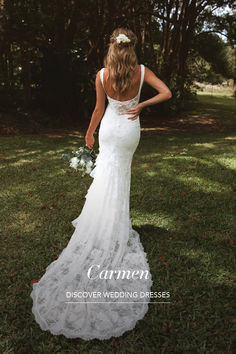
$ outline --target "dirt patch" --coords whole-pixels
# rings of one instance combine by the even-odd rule
[[[193,133],[214,132],[222,132],[233,131],[226,125],[221,124],[218,117],[216,116],[204,114],[204,115],[190,115],[182,115],[175,117],[165,117],[149,115],[141,115],[140,117],[141,131],[143,135],[151,135],[156,134],[160,135],[164,134],[181,133],[189,132]],[[11,115],[1,114],[0,112],[0,136],[5,136],[41,134],[51,137],[74,136],[83,138],[89,125],[89,122],[83,122],[82,126],[73,125],[73,127],[63,128],[45,128],[38,123],[29,119],[23,119],[17,118]]]
[[[144,135],[155,134],[163,134],[180,133],[189,132],[193,133],[212,132],[227,132],[227,126],[220,123],[218,116],[206,115],[193,115],[189,114],[189,115],[178,116],[171,119],[162,117],[159,117],[154,120],[151,116],[150,118],[145,117],[141,122],[142,130]]]
[[[11,113],[0,112],[0,136],[8,136],[26,134],[38,134],[42,128],[42,126],[38,123],[28,118],[24,118]]]

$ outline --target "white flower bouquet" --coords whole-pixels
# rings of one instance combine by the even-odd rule
[[[72,156],[71,153],[65,153],[61,154],[62,158],[69,161],[69,166],[74,169],[82,172],[82,177],[90,173],[95,166],[96,155],[92,148],[91,150],[86,146],[82,147],[81,147],[76,151],[72,151]]]

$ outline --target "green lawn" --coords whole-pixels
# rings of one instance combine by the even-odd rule
[[[41,277],[50,263],[56,259],[68,242],[73,232],[71,221],[79,215],[84,203],[84,197],[92,179],[89,175],[81,179],[74,170],[67,168],[58,154],[75,149],[78,145],[84,145],[84,140],[73,136],[51,137],[44,135],[32,135],[0,138],[1,178],[1,273],[1,352],[8,353],[175,353],[233,353],[236,329],[235,312],[235,283],[236,183],[236,134],[229,133],[193,133],[162,135],[143,135],[133,158],[130,204],[132,225],[139,233],[148,258],[153,278],[153,291],[169,291],[171,304],[149,305],[149,310],[144,319],[138,322],[134,330],[125,333],[122,337],[104,341],[95,340],[88,342],[78,339],[67,339],[62,336],[53,336],[48,332],[41,331],[31,312],[32,302],[30,296],[33,280]],[[202,96],[193,111],[210,110],[220,98],[224,101],[217,112],[220,118],[226,113],[228,119],[234,123],[227,103],[223,103],[231,98],[213,97],[211,107],[207,96]],[[95,151],[99,147],[96,136]]]
[[[222,90],[213,90],[213,95],[211,90],[202,91],[198,91],[197,98],[196,102],[187,104],[185,114],[188,115],[190,114],[192,117],[213,118],[213,122],[219,123],[223,126],[224,130],[228,131],[233,129],[236,133],[236,100],[232,96],[233,92],[229,89],[224,89]]]

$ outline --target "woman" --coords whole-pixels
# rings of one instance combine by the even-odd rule
[[[140,86],[143,85],[140,81],[140,67],[137,63],[137,58],[134,49],[137,42],[137,37],[130,29],[119,28],[114,30],[110,38],[110,42],[107,56],[104,61],[106,67],[103,73],[100,69],[96,76],[96,95],[97,99],[95,108],[91,118],[91,122],[87,131],[85,139],[87,147],[92,148],[94,143],[94,139],[93,135],[104,114],[106,94],[111,107],[114,101],[111,97],[123,101],[129,100],[128,107],[132,107],[124,113],[133,115],[127,119],[139,120],[139,114],[144,107],[156,104],[171,98],[172,94],[168,87],[159,79],[156,76],[149,68],[145,67],[145,71],[143,79],[146,82],[160,93],[145,101],[138,103],[137,96],[134,97],[140,82]],[[124,33],[130,40],[130,42],[125,42],[118,40],[118,44],[115,38]],[[106,91],[103,85],[101,79],[101,73],[104,77]],[[136,98],[135,100],[129,99],[133,97]],[[124,108],[127,106],[124,101]],[[141,87],[140,87],[139,93],[140,95]]]
[[[138,320],[142,319],[147,311],[152,282],[149,266],[138,232],[132,228],[129,210],[131,167],[132,158],[140,139],[140,126],[139,115],[143,107],[171,98],[171,93],[167,86],[148,68],[137,64],[137,58],[134,49],[138,39],[130,29],[118,28],[111,34],[108,52],[104,62],[105,66],[97,73],[96,84],[97,101],[85,139],[87,147],[92,148],[94,143],[93,134],[100,121],[99,136],[99,150],[94,169],[89,174],[94,178],[86,194],[86,200],[80,215],[72,221],[75,230],[67,246],[56,260],[49,265],[39,282],[33,284],[33,290],[31,294],[33,301],[32,311],[42,330],[48,330],[55,335],[62,334],[68,338],[81,338],[85,340],[98,339],[107,339],[120,336],[125,332],[134,328]],[[146,101],[139,103],[139,99],[143,80],[159,91],[157,95]],[[106,95],[109,103],[104,114]]]

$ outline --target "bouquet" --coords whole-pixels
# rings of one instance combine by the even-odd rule
[[[90,173],[95,166],[96,155],[92,148],[90,149],[86,146],[82,147],[81,147],[76,151],[72,151],[72,155],[71,153],[65,153],[61,154],[62,158],[69,161],[69,165],[70,167],[75,169],[76,170],[82,171],[82,178],[86,174],[90,174]]]

